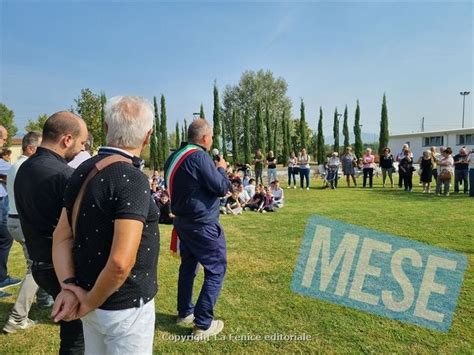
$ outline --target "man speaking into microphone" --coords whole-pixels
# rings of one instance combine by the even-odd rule
[[[179,271],[177,304],[178,312],[178,324],[194,324],[193,335],[198,338],[203,339],[219,334],[225,325],[223,321],[214,319],[214,307],[222,287],[227,265],[225,236],[219,221],[219,198],[224,196],[231,188],[230,182],[226,176],[225,171],[227,164],[223,158],[216,159],[217,152],[213,151],[214,162],[208,154],[213,142],[212,130],[207,121],[203,119],[197,119],[189,126],[187,134],[188,144],[182,146],[168,158],[165,164],[165,178],[171,202],[171,211],[175,216],[174,225],[180,241],[181,264]],[[192,304],[192,292],[198,264],[202,265],[204,269],[204,281],[196,304]]]

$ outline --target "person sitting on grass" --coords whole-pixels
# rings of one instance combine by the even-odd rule
[[[431,186],[433,171],[433,166],[434,164],[432,155],[430,150],[427,150],[423,152],[423,156],[419,158],[418,164],[419,162],[421,172],[420,173],[420,181],[422,182],[423,186],[423,193],[431,193],[430,186]]]
[[[234,191],[231,196],[228,197],[226,203],[226,214],[231,215],[241,215],[242,213],[242,208],[239,199],[239,193],[238,191]]]
[[[164,190],[161,194],[159,201],[158,200],[157,205],[160,211],[159,222],[159,224],[173,224],[174,215],[171,212],[170,202],[168,193]]]
[[[245,209],[248,210],[257,211],[264,207],[263,206],[265,201],[265,193],[263,189],[263,185],[259,184],[255,189],[255,193],[251,199],[246,205]]]
[[[246,190],[250,198],[253,198],[256,192],[256,180],[253,178],[252,177],[249,181],[249,184],[245,186],[245,190]]]
[[[242,208],[246,207],[245,206],[250,200],[251,199],[247,191],[248,190],[245,190],[243,185],[240,185],[238,189],[239,195],[239,200]]]
[[[273,195],[273,206],[277,208],[282,208],[284,204],[284,192],[282,188],[281,189],[280,184],[278,180],[276,180],[271,183],[271,191]]]
[[[275,212],[276,210],[274,207],[274,200],[272,192],[270,187],[265,187],[264,190],[264,202],[260,209],[256,211],[259,212],[264,213],[269,212]]]

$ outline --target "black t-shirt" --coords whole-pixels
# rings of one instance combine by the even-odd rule
[[[469,164],[468,162],[464,162],[467,160],[468,156],[469,155],[465,155],[463,156],[460,154],[456,154],[453,158],[454,162],[460,161],[464,161],[463,163],[454,164],[455,170],[460,171],[468,171]]]
[[[162,224],[172,224],[174,219],[169,216],[171,212],[170,206],[170,202],[169,201],[165,204],[158,200],[157,205],[159,209],[159,223]]]
[[[388,169],[393,167],[393,163],[394,159],[392,155],[387,156],[383,155],[381,156],[380,157],[380,167],[386,169]]]
[[[274,157],[267,156],[266,160],[268,165],[267,165],[269,169],[272,169],[276,168],[276,158]]]
[[[73,250],[75,273],[79,286],[87,290],[93,287],[99,274],[105,266],[109,256],[114,234],[114,220],[119,219],[129,219],[141,221],[144,226],[135,264],[123,285],[104,302],[99,308],[107,310],[117,310],[131,308],[140,306],[140,297],[146,303],[154,297],[157,291],[157,266],[159,250],[158,209],[151,196],[147,177],[138,169],[130,164],[119,162],[111,165],[98,173],[90,182],[85,192],[79,213]],[[82,183],[95,163],[108,155],[100,154],[88,160],[79,166],[71,177],[66,189],[64,206],[66,207],[70,222],[73,205]]]
[[[38,146],[37,152],[24,162],[19,169],[14,182],[15,200],[28,252],[31,260],[39,262],[52,263],[52,235],[56,227],[63,205],[64,192],[68,179],[75,170],[68,166],[66,160],[51,150]]]

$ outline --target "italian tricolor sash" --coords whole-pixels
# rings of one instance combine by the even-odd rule
[[[175,174],[181,165],[185,160],[188,156],[197,151],[201,150],[203,149],[193,144],[189,144],[184,147],[175,154],[165,174],[166,184],[168,190],[168,194],[170,199],[170,203],[172,204],[173,182]],[[176,229],[173,227],[171,238],[170,249],[173,255],[179,256],[179,240]]]

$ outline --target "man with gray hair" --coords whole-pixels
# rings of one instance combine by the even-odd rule
[[[70,178],[65,194],[64,205],[53,239],[53,261],[58,279],[62,281],[63,290],[57,297],[52,314],[55,321],[81,318],[83,323],[86,354],[152,354],[155,316],[154,297],[157,291],[157,265],[159,249],[158,210],[151,196],[147,176],[140,170],[143,165],[139,155],[148,143],[152,132],[154,114],[152,106],[144,98],[125,96],[110,98],[105,107],[105,123],[107,146],[99,149],[98,154],[81,164]],[[80,304],[76,307],[71,307],[62,300],[69,290],[75,293]]]
[[[178,302],[178,324],[194,324],[193,335],[198,339],[205,339],[220,333],[224,326],[223,320],[214,320],[214,307],[222,287],[227,265],[225,236],[219,221],[219,198],[224,196],[231,190],[231,184],[225,173],[226,162],[220,155],[214,164],[208,153],[213,143],[212,130],[205,119],[196,119],[188,128],[188,142],[170,156],[165,164],[165,174],[167,187],[171,202],[171,211],[175,215],[174,226],[180,241],[181,264],[179,271],[177,304]],[[204,282],[196,304],[192,304],[193,285],[198,264],[202,265],[204,269]]]
[[[12,236],[22,247],[26,261],[27,271],[19,292],[15,303],[7,322],[2,330],[7,333],[14,333],[20,330],[27,329],[35,325],[35,322],[28,318],[29,312],[35,296],[38,290],[38,286],[33,277],[31,270],[32,262],[26,249],[25,238],[22,231],[14,197],[15,196],[14,183],[17,173],[21,165],[31,156],[36,152],[38,146],[41,144],[42,136],[41,132],[29,132],[22,139],[22,154],[9,170],[7,178],[7,190],[10,197],[9,202],[9,211],[7,225],[9,231]],[[45,305],[50,302],[52,303],[52,298],[45,291],[41,289],[41,293],[38,292],[38,301],[42,301]],[[33,179],[30,184],[35,184]]]

